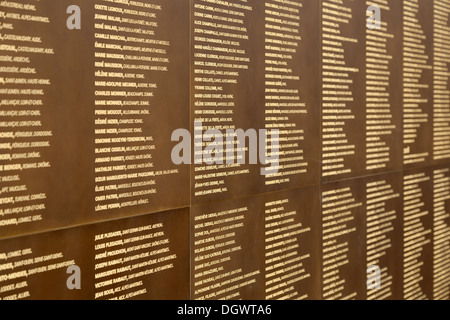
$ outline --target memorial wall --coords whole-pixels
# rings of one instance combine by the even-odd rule
[[[290,300],[305,299],[450,299],[450,0],[71,0],[4,0],[0,2],[0,300],[25,299],[199,299]],[[249,134],[240,140],[239,129]]]

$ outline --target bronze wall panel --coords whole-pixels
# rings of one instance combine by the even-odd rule
[[[277,174],[262,176],[260,172],[264,165],[249,165],[248,152],[245,164],[231,166],[199,164],[192,165],[192,204],[200,204],[277,190],[318,184],[319,156],[318,134],[319,98],[319,62],[316,58],[319,52],[319,27],[317,19],[309,19],[310,14],[318,14],[319,2],[299,0],[281,5],[274,1],[250,0],[241,6],[235,6],[230,2],[229,14],[226,4],[198,1],[192,1],[192,25],[191,108],[192,120],[191,129],[195,136],[194,121],[202,122],[203,135],[207,129],[217,129],[225,133],[226,128],[247,130],[276,129],[280,130],[280,166]],[[292,11],[285,16],[286,8]],[[203,150],[209,144],[204,141]],[[205,157],[205,152],[198,151]]]
[[[365,250],[364,210],[365,190],[360,180],[349,180],[323,185],[321,191],[321,220],[322,226],[321,230],[322,258],[321,262],[322,286],[322,298],[327,300],[346,299],[363,299],[365,295],[365,283],[366,275]]]
[[[364,121],[365,89],[365,79],[364,75],[365,57],[364,53],[365,27],[366,21],[365,16],[356,14],[356,12],[362,12],[363,4],[355,1],[343,1],[339,3],[333,1],[323,0],[321,7],[321,23],[322,31],[321,36],[322,48],[321,52],[322,96],[321,143],[322,147],[321,158],[321,175],[323,182],[340,180],[345,178],[358,176],[364,173],[364,164],[362,160],[365,156],[365,137],[361,133],[365,131]]]
[[[438,300],[450,300],[450,269],[449,265],[450,257],[450,169],[447,164],[446,166],[433,167],[433,299]]]
[[[68,1],[46,1],[36,2],[30,10],[3,7],[6,16],[3,20],[2,57],[2,96],[1,134],[2,156],[0,163],[2,174],[1,219],[0,238],[78,224],[189,206],[189,191],[185,186],[189,180],[189,169],[185,166],[176,167],[171,160],[171,136],[173,129],[189,127],[189,62],[189,15],[187,1],[150,1],[156,7],[147,9],[115,3],[106,4],[100,1],[82,1],[78,3],[82,10],[82,30],[67,30],[66,25]],[[36,37],[35,42],[15,40],[10,35]],[[25,14],[42,17],[44,22],[26,21]],[[112,12],[115,8],[136,10],[137,14],[126,12],[119,14]],[[28,48],[45,48],[41,53],[30,53]],[[21,110],[33,111],[20,115],[9,112]],[[140,14],[144,14],[147,25],[142,25]]]
[[[319,243],[312,239],[317,239],[319,230],[318,200],[316,187],[311,187],[269,194],[193,207],[191,220],[192,236],[191,250],[192,262],[191,271],[192,299],[269,299],[316,299],[320,298],[319,285]]]
[[[433,109],[433,160],[437,163],[447,163],[450,159],[450,132],[449,128],[450,124],[448,117],[450,110],[450,87],[449,62],[448,58],[450,54],[450,41],[448,38],[450,20],[449,16],[450,10],[447,3],[442,0],[435,0],[433,3],[433,19],[434,23],[433,36],[434,45],[433,46]]]
[[[403,173],[403,281],[403,298],[409,300],[428,300],[433,298],[433,189],[433,173],[430,168],[405,171]]]
[[[1,299],[95,299],[189,299],[189,233],[188,229],[189,209],[154,214],[57,231],[4,240],[0,244],[1,269],[0,274],[0,295]],[[70,275],[66,273],[67,266],[76,265],[81,269],[81,290],[68,290],[66,283]]]
[[[366,178],[361,181],[365,186],[365,211],[366,241],[365,252],[367,264],[366,268],[373,266],[378,266],[381,272],[380,283],[380,287],[373,290],[367,289],[366,299],[371,300],[402,300],[402,265],[399,258],[402,254],[402,185],[401,181],[402,177],[401,173],[391,173]]]
[[[401,14],[402,6],[400,1],[381,2],[373,1],[369,4],[379,5],[381,9],[382,25],[380,30],[371,30],[366,27],[366,16],[357,13],[363,12],[368,8],[365,2],[343,1],[341,5],[330,1],[323,1],[321,9],[322,21],[322,115],[321,128],[322,154],[321,158],[322,178],[324,182],[333,181],[370,174],[399,170],[402,166],[401,141],[402,117],[400,108],[402,91],[398,85],[401,81],[402,20],[398,18]]]
[[[40,0],[27,7],[15,8],[2,1],[0,8],[0,299],[339,299],[449,299],[450,211],[450,115],[449,58],[450,8],[446,0],[335,1],[331,0],[226,0],[147,0],[148,7],[111,1],[77,1],[82,11],[82,30],[66,29],[68,1]],[[192,164],[175,165],[171,159],[173,130],[183,129],[191,132],[191,161],[199,147],[194,122],[201,120],[205,129],[280,130],[281,144],[278,173],[264,177],[261,164],[223,165]],[[75,264],[82,269],[82,291],[68,291],[66,267]],[[366,26],[368,4],[381,6],[382,30],[369,30]],[[366,287],[367,267],[374,265],[381,269],[381,289],[373,291]]]
[[[421,167],[431,164],[432,159],[433,129],[432,123],[433,121],[433,73],[432,69],[433,61],[433,7],[430,2],[421,0],[417,1],[403,0],[403,7],[403,110],[403,162],[404,168]]]
[[[402,1],[391,0],[386,3],[382,1],[371,1],[370,4],[380,5],[382,22],[381,30],[371,30],[366,28],[365,50],[366,60],[365,71],[366,83],[365,96],[366,94],[365,129],[366,136],[365,145],[365,169],[367,174],[397,171],[402,169],[402,111],[400,107],[402,103],[402,35],[402,11]]]
[[[322,191],[322,285],[323,299],[366,299],[370,300],[397,299],[402,299],[402,267],[398,259],[402,254],[402,186],[400,173],[391,173],[350,180],[324,185]],[[372,274],[366,273],[373,266],[379,267],[380,275],[380,287],[371,291],[366,284]]]

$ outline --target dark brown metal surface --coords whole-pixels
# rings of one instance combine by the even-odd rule
[[[256,299],[260,300],[287,299],[318,299],[320,295],[319,289],[319,243],[311,239],[317,239],[319,230],[317,188],[310,187],[246,198],[193,207],[191,224],[193,237],[191,245],[192,265],[192,299]]]
[[[402,177],[400,173],[392,173],[390,174],[379,175],[360,180],[365,184],[365,219],[366,237],[364,253],[366,257],[366,268],[373,266],[378,266],[381,272],[380,283],[380,287],[375,290],[367,289],[366,299],[373,300],[402,300],[402,294],[402,251],[403,214],[402,205],[402,185],[401,181]],[[371,274],[366,275],[369,278]]]
[[[433,185],[433,173],[431,168],[424,169],[408,170],[403,172],[403,278],[403,298],[410,300],[428,300],[433,298]]]
[[[188,223],[189,210],[177,210],[91,225],[70,229],[5,240],[0,243],[0,299],[57,299],[101,299],[189,299],[189,293],[189,234],[187,229],[182,227]],[[77,265],[81,272],[81,290],[69,290],[66,283],[71,274],[67,274],[67,268],[72,265]]]
[[[403,162],[404,168],[412,168],[423,167],[432,163],[433,143],[433,74],[432,70],[433,60],[433,7],[426,1],[415,1],[403,0],[403,12],[409,12],[409,17],[403,20],[404,27],[403,46],[403,122]]]
[[[186,1],[152,1],[154,8],[143,8],[115,3],[100,3],[80,0],[79,6],[83,9],[81,30],[68,30],[66,25],[68,1],[42,1],[32,5],[36,10],[23,10],[7,7],[5,12],[8,16],[1,22],[12,25],[13,30],[4,30],[2,44],[15,47],[19,52],[5,50],[1,53],[16,58],[24,57],[26,62],[1,62],[2,68],[17,68],[17,72],[2,72],[1,77],[17,79],[35,79],[46,81],[42,84],[2,84],[2,89],[43,90],[34,94],[14,94],[2,94],[2,111],[29,110],[40,113],[27,116],[2,116],[0,121],[8,122],[35,121],[16,126],[12,123],[1,126],[3,151],[11,155],[10,159],[1,159],[2,189],[0,238],[85,223],[166,210],[189,206],[189,167],[174,165],[171,160],[171,135],[174,130],[189,127],[189,20],[187,13],[190,7]],[[49,23],[16,19],[13,14],[27,14],[48,18]],[[9,40],[8,34],[35,37],[41,42],[34,43]],[[53,54],[21,52],[24,47],[49,49]],[[130,10],[135,13],[118,14],[114,8]],[[24,145],[44,141],[44,147]]]

